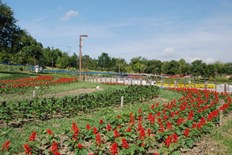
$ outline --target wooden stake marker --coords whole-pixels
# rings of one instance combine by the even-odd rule
[[[219,125],[222,126],[223,120],[222,122],[223,116],[223,112],[224,111],[220,110],[220,116]]]
[[[33,90],[33,99],[36,95],[36,92],[37,91]]]
[[[121,108],[123,108],[124,101],[124,97],[122,95],[121,98],[121,106],[120,104]]]

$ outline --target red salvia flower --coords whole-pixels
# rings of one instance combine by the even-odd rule
[[[53,153],[58,151],[58,143],[54,142],[53,142],[50,148],[51,152],[53,152]]]
[[[172,118],[175,114],[175,112],[171,112],[171,116]]]
[[[142,116],[138,116],[138,121],[141,122],[142,120]]]
[[[90,124],[86,124],[86,129],[88,130],[92,129],[91,128]]]
[[[24,144],[24,151],[26,155],[31,155],[32,153],[32,149],[28,144]]]
[[[6,140],[2,145],[2,149],[3,153],[4,151],[8,151],[9,149],[10,144],[10,140]]]
[[[164,127],[162,123],[160,123],[159,126],[159,130],[157,131],[161,132],[164,132]]]
[[[72,129],[73,131],[78,133],[79,131],[79,129],[76,123],[74,121],[72,124]]]
[[[118,144],[115,142],[111,145],[110,150],[110,151],[112,155],[116,155],[118,152]]]
[[[57,151],[52,154],[54,155],[61,155],[61,153]]]
[[[186,128],[183,133],[186,138],[189,134],[190,130],[189,128],[188,128]]]
[[[178,118],[177,123],[179,125],[180,125],[184,122],[184,118],[180,118],[182,117]]]
[[[117,118],[120,119],[122,117],[119,115],[117,115]]]
[[[141,115],[142,111],[142,108],[139,108],[138,110],[138,114],[139,112]]]
[[[139,130],[139,139],[143,140],[145,137],[145,132],[144,128],[143,128]]]
[[[95,140],[97,145],[101,144],[102,140],[101,139],[101,135],[100,134],[96,134]]]
[[[96,134],[98,133],[98,129],[95,127],[93,127],[93,133]]]
[[[103,120],[101,119],[100,118],[99,122],[102,126],[103,123]]]
[[[131,132],[131,127],[128,127],[126,131],[127,132]]]
[[[79,129],[76,123],[74,121],[72,124],[72,129],[74,133],[73,136],[73,138],[77,140],[78,132],[79,134]]]
[[[111,131],[112,128],[110,124],[107,124],[106,127],[107,130],[110,131]]]
[[[206,124],[205,118],[203,116],[200,121],[197,125],[198,130],[199,129],[204,125]]]
[[[188,120],[192,120],[192,119],[194,115],[194,111],[190,111],[188,115]]]
[[[175,133],[173,134],[172,135],[172,142],[175,143],[178,141],[178,137],[176,133]]]
[[[151,129],[149,127],[147,130],[147,135],[150,136],[151,134]]]
[[[143,147],[145,146],[145,143],[141,143],[140,146]]]
[[[154,124],[155,118],[155,116],[151,113],[150,112],[147,118],[151,124]]]
[[[140,122],[138,122],[138,130],[137,128],[138,131],[142,129],[143,129],[142,123]]]
[[[168,121],[166,124],[166,128],[168,129],[172,129],[172,124]]]
[[[119,132],[115,129],[114,130],[114,136],[115,138],[120,137],[120,136]]]
[[[156,107],[160,106],[159,105],[159,103],[156,103]]]
[[[84,148],[82,147],[84,146],[80,143],[78,143],[77,147],[80,149]]]
[[[169,118],[167,115],[164,115],[163,118],[164,122],[165,121]]]
[[[29,137],[29,141],[35,141],[36,136],[36,132],[32,132],[30,136]]]
[[[230,104],[227,103],[223,104],[220,108],[219,106],[219,110],[223,110],[222,111],[226,110],[229,106],[229,105]]]
[[[153,103],[150,108],[152,111],[154,109],[155,105]]]
[[[197,123],[195,122],[194,122],[191,128],[193,129],[197,127]]]
[[[159,155],[159,154],[155,152],[153,155]]]
[[[219,112],[219,110],[216,110],[212,111],[212,112],[208,114],[207,119],[209,121],[210,121],[214,118],[218,116]]]
[[[129,144],[127,142],[125,138],[123,138],[121,139],[122,143],[122,147],[126,149],[130,148],[129,147]]]
[[[53,130],[47,129],[46,130],[47,134],[51,135],[55,134],[51,131]]]
[[[128,122],[132,125],[134,125],[135,121],[135,119],[132,112],[130,114],[130,122]]]
[[[169,135],[165,140],[165,144],[168,148],[169,147],[172,141],[172,137]]]

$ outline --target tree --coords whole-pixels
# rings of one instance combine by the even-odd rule
[[[98,66],[100,70],[105,70],[109,71],[109,70],[111,66],[111,59],[108,54],[108,53],[103,52],[98,58],[97,63]]]
[[[214,63],[216,75],[222,76],[220,75],[225,74],[225,65],[221,62],[218,61]]]
[[[183,74],[186,75],[190,73],[190,64],[186,63],[187,62],[183,59],[181,59],[178,61],[179,65],[178,72],[179,74]]]
[[[112,58],[111,63],[112,63],[111,67],[112,65],[112,71],[118,72],[122,73],[120,72],[126,72],[127,64],[125,60],[126,59],[120,58]]]
[[[20,36],[20,29],[16,24],[16,19],[14,18],[14,14],[10,7],[9,7],[1,2],[0,3],[0,51],[4,50],[8,52],[15,52],[12,47],[13,47],[15,42],[17,41]]]
[[[177,61],[173,60],[169,62],[164,62],[161,68],[163,74],[172,75],[178,74],[179,64]]]
[[[232,62],[228,62],[230,63],[225,63],[225,67],[224,65],[225,69],[225,73],[228,75],[232,75]]]
[[[195,76],[206,76],[206,63],[205,63],[201,60],[196,60],[191,63],[192,64],[191,69],[191,74]]]
[[[160,60],[148,60],[147,62],[147,66],[145,70],[145,73],[152,74],[160,74],[161,73],[161,69],[162,63]]]
[[[130,60],[130,64],[132,68],[135,73],[144,73],[145,70],[147,66],[146,65],[147,60],[145,58],[139,57],[135,57]]]
[[[62,56],[59,56],[56,61],[56,66],[60,68],[65,68],[69,67],[70,61],[70,59],[67,53],[62,53]]]
[[[94,70],[95,69],[97,65],[96,60],[92,59],[89,55],[85,55],[83,56],[82,57],[82,68],[85,69],[89,69]]]
[[[214,78],[216,74],[215,65],[213,64],[207,64],[206,67],[206,74],[208,78],[213,77]]]

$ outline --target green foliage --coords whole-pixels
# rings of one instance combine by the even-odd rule
[[[88,112],[93,110],[93,109],[106,107],[111,106],[117,106],[120,104],[120,100],[121,96],[125,96],[124,97],[125,104],[131,104],[142,99],[147,100],[153,98],[158,95],[158,87],[152,86],[130,86],[124,90],[118,90],[107,93],[101,93],[93,95],[89,94],[82,95],[73,97],[55,98],[50,98],[40,99],[28,101],[21,101],[13,103],[9,103],[3,102],[0,105],[0,119],[8,122],[12,120],[35,119],[47,120],[57,116],[58,115],[71,117],[69,116],[73,115],[77,115],[76,111]]]

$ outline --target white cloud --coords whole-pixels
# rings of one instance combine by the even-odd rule
[[[157,28],[151,29],[147,28],[151,25],[155,26],[156,21],[148,20],[145,23],[137,21],[131,23],[127,21],[116,23],[102,23],[102,25],[84,25],[82,26],[78,25],[72,26],[62,25],[52,25],[49,27],[37,24],[24,26],[26,28],[36,37],[36,36],[41,40],[43,40],[45,44],[67,50],[67,44],[70,44],[74,49],[78,49],[78,36],[81,34],[88,34],[89,36],[85,43],[86,43],[84,50],[90,52],[88,54],[93,57],[99,56],[101,52],[107,52],[110,56],[117,57],[122,57],[129,61],[132,57],[141,56],[149,59],[172,60],[178,60],[182,58],[186,59],[189,63],[195,59],[200,59],[207,63],[210,63],[216,61],[221,61],[225,62],[232,61],[232,50],[231,46],[232,34],[231,24],[232,18],[228,17],[226,18],[217,18],[205,21],[192,25],[175,25],[175,21],[169,23],[167,19],[168,26],[163,29],[165,21],[162,21],[160,27],[157,21]],[[64,16],[66,20],[79,14],[71,11]],[[134,26],[139,27],[140,33],[137,33],[137,29],[133,30]],[[130,30],[130,35],[124,31]],[[181,27],[189,27],[185,29],[181,29]],[[167,28],[172,27],[171,31]],[[140,31],[144,31],[142,35]],[[137,23],[143,23],[140,25]]]
[[[77,16],[79,13],[78,12],[73,10],[70,10],[66,12],[64,16],[60,18],[62,21],[66,21],[73,17]]]
[[[173,48],[165,48],[162,53],[163,57],[166,58],[170,58],[171,59],[175,57],[175,49]]]

